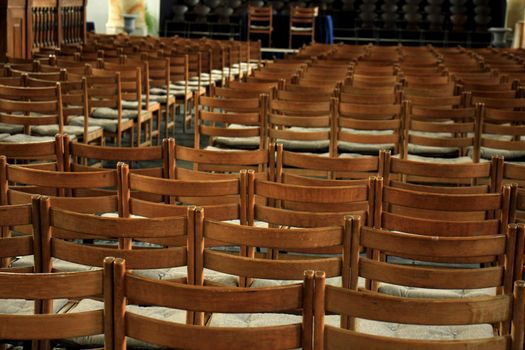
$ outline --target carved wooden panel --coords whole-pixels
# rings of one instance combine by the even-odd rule
[[[62,45],[81,43],[85,38],[85,12],[86,0],[0,0],[0,59],[5,56],[27,58],[42,48],[58,48]]]

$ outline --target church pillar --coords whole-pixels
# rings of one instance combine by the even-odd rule
[[[506,15],[506,27],[510,28],[514,30],[513,47],[517,48],[521,47],[525,47],[525,28],[524,24],[525,18],[525,0],[507,0]]]
[[[147,28],[145,22],[145,0],[107,0],[108,6],[108,21],[106,25],[106,29],[108,34],[122,33],[124,25],[122,15],[125,14],[134,14],[138,16],[135,22],[136,29],[133,35],[147,35]]]

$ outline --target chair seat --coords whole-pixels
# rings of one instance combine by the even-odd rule
[[[217,313],[212,315],[208,323],[209,327],[240,327],[244,328],[249,327],[261,327],[285,325],[291,324],[302,323],[302,316],[298,315],[270,313],[263,314],[259,313],[247,314],[229,314]]]
[[[310,151],[317,152],[328,149],[330,144],[330,140],[297,140],[281,139],[277,139],[276,142],[283,145],[286,150],[308,152]],[[328,128],[315,128],[293,127],[284,129],[289,132],[294,132],[304,134],[308,134],[308,132],[328,132],[331,130]]]
[[[257,30],[271,30],[272,28],[271,26],[255,25],[250,25],[250,29]]]
[[[217,285],[228,286],[233,287],[238,286],[238,276],[236,276],[205,268],[203,271],[205,281],[209,282],[212,284]]]
[[[291,26],[291,30],[293,31],[300,32],[311,32],[313,29],[313,27],[303,27]]]
[[[430,298],[447,299],[468,298],[484,296],[496,296],[496,288],[468,289],[452,289],[448,290],[442,289],[438,289],[420,288],[403,286],[386,283],[379,283],[378,292],[394,296],[412,298]]]
[[[124,114],[124,110],[131,110],[135,111],[135,115],[137,114],[136,111],[138,107],[138,101],[130,101],[122,100],[122,104],[123,112]],[[150,100],[149,106],[150,110],[152,110],[160,108],[160,106],[158,102],[152,101]],[[142,103],[142,108],[146,108],[145,104],[146,98],[147,97],[143,96]],[[147,112],[145,111],[147,110],[143,109],[143,113]],[[135,117],[134,117],[132,118],[137,118]]]
[[[481,147],[480,152],[480,157],[486,159],[490,159],[494,156],[503,156],[506,161],[509,160],[517,159],[525,157],[525,150],[509,150],[489,148],[485,147]]]
[[[187,311],[160,307],[148,307],[133,305],[126,306],[126,310],[132,313],[165,321],[180,323],[186,323],[186,312]],[[71,344],[84,347],[102,347],[104,344],[104,335],[102,334],[90,336],[80,337],[66,340],[65,343]],[[104,306],[103,302],[90,299],[83,299],[66,313],[73,313],[103,310]],[[128,337],[126,338],[128,347],[139,348],[158,348],[137,340]]]
[[[392,338],[418,339],[423,340],[456,340],[477,339],[493,337],[494,333],[493,327],[489,324],[471,325],[443,326],[415,325],[393,323],[360,319],[356,319],[355,330],[362,333]],[[335,327],[340,327],[340,316],[329,315],[324,318],[326,324]]]
[[[6,133],[8,134],[12,134],[23,133],[24,129],[23,125],[10,124],[4,123],[0,123],[0,134]]]
[[[254,279],[250,286],[251,288],[270,287],[283,286],[303,282],[299,280],[281,280],[259,279]],[[327,285],[342,287],[342,277],[332,277],[325,280]],[[365,287],[365,280],[359,276],[358,282],[358,286],[362,288]]]
[[[431,163],[444,164],[468,164],[473,162],[472,158],[468,157],[469,156],[450,158],[427,157],[415,155],[408,154],[408,160],[414,161]]]
[[[161,269],[143,269],[133,270],[132,273],[145,278],[160,280],[177,280],[187,278],[188,274],[187,267],[185,266],[178,267]]]
[[[65,272],[74,272],[91,271],[100,269],[101,268],[90,266],[84,265],[62,260],[60,259],[52,258],[52,265],[53,269],[58,271]],[[14,261],[12,264],[13,267],[21,267],[34,266],[33,256],[23,256]]]
[[[219,147],[223,146],[226,148],[249,149],[255,149],[259,147],[260,140],[260,136],[246,137],[229,137],[219,136],[214,139],[214,145]],[[250,126],[238,124],[231,124],[227,127],[230,129],[252,129],[257,127],[255,126]]]
[[[104,131],[113,132],[117,132],[118,120],[116,119],[89,118],[88,118],[88,124],[91,126],[98,126],[103,127]],[[69,125],[79,125],[83,126],[84,122],[84,117],[74,117],[68,119]],[[133,120],[122,118],[122,124],[125,125]]]
[[[16,299],[0,299],[0,314],[26,315],[34,314],[34,300]],[[58,299],[53,301],[53,312],[57,313],[69,302],[65,299]]]
[[[112,108],[103,107],[99,108],[95,108],[91,114],[92,118],[101,119],[118,119],[118,110]],[[125,119],[136,119],[138,115],[137,111],[135,110],[131,110],[123,108],[122,111],[122,115],[121,117]]]
[[[14,143],[18,144],[29,143],[36,143],[54,141],[55,139],[54,137],[46,136],[35,136],[23,134],[16,134],[14,135],[10,135],[1,139],[0,141],[4,143]]]
[[[370,143],[368,144],[351,142],[343,141],[338,141],[338,149],[343,152],[370,153],[376,153],[383,149],[386,150],[390,150],[394,149],[395,145],[393,144],[374,144]],[[359,130],[347,128],[342,128],[340,132],[350,133],[348,134],[367,135],[373,136],[380,135],[391,135],[394,133],[393,130]]]
[[[59,129],[59,125],[43,125],[37,126],[31,128],[32,133],[36,134],[40,136],[53,136],[57,134]],[[63,130],[65,134],[77,136],[82,136],[84,132],[83,126],[71,125],[64,125]],[[88,126],[88,133],[92,133],[103,129],[99,126]]]

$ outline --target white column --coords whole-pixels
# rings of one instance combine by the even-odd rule
[[[147,29],[145,23],[145,0],[108,0],[108,21],[106,25],[107,32],[108,34],[123,33],[123,23],[122,14],[135,14],[138,16],[135,22],[136,29],[133,35],[147,35]]]

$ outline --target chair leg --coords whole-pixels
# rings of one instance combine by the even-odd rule
[[[292,35],[290,30],[289,39],[289,49],[293,48],[292,47]]]

